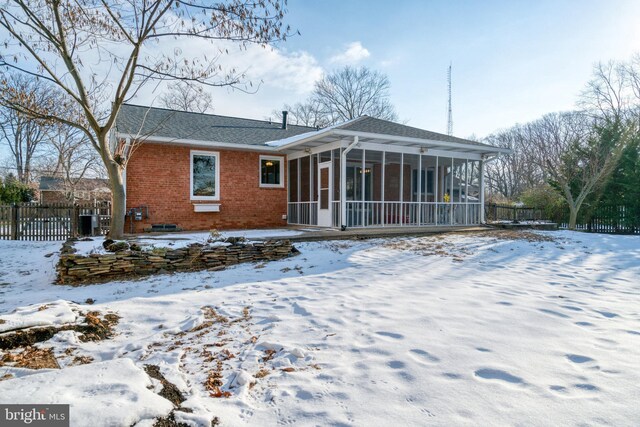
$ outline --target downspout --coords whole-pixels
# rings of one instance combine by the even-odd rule
[[[352,143],[348,145],[346,149],[342,151],[341,156],[340,166],[341,170],[340,177],[340,195],[341,217],[341,229],[342,231],[346,230],[346,164],[347,154],[354,148],[358,145],[359,136],[354,136],[354,139]]]

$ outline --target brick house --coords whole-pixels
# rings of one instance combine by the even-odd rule
[[[128,160],[125,178],[128,231],[140,232],[156,224],[173,224],[184,230],[232,229],[280,227],[290,224],[330,227],[355,227],[457,225],[477,224],[483,222],[484,184],[482,174],[484,162],[508,150],[366,116],[323,129],[318,129],[287,124],[285,111],[282,122],[274,122],[170,110],[126,104],[119,113],[112,140],[123,147]]]
[[[58,177],[50,176],[40,176],[38,190],[40,204],[65,203],[93,203],[111,201],[111,192],[109,183],[107,179],[97,178],[87,178],[71,179],[70,182]]]

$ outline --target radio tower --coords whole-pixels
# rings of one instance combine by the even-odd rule
[[[447,75],[448,79],[448,109],[447,132],[448,135],[452,135],[453,131],[452,110],[452,92],[451,85],[452,69],[451,62],[449,68],[448,66],[448,71]]]

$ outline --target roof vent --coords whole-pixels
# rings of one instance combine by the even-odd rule
[[[282,111],[282,129],[287,129],[287,119],[288,111]]]

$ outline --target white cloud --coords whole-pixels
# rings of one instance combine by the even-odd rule
[[[371,55],[368,49],[365,48],[359,41],[355,41],[346,45],[344,51],[331,57],[329,61],[334,64],[349,65],[355,64],[367,58]]]
[[[224,87],[220,88],[204,87],[213,97],[213,113],[218,114],[261,119],[267,117],[274,110],[280,109],[283,104],[303,101],[313,89],[315,83],[322,75],[324,70],[313,55],[303,50],[291,51],[281,48],[263,47],[256,45],[247,45],[246,49],[240,49],[236,43],[222,42],[212,43],[200,40],[189,40],[188,44],[183,41],[170,40],[154,48],[151,53],[172,52],[176,49],[180,49],[184,55],[190,58],[206,54],[210,59],[220,51],[225,52],[217,58],[216,64],[220,65],[223,71],[232,69],[245,74],[246,80],[251,82],[252,86],[246,88],[251,92],[258,89],[256,93],[247,93]],[[140,104],[159,106],[159,97],[168,83],[164,82],[158,85],[148,84],[140,91],[132,102]]]
[[[305,51],[288,52],[284,50],[272,48],[263,48],[256,46],[251,46],[246,51],[240,52],[235,58],[229,58],[239,70],[246,69],[247,78],[255,82],[262,81],[264,85],[275,87],[302,95],[308,94],[313,89],[314,83],[323,75],[323,70],[314,56]]]

